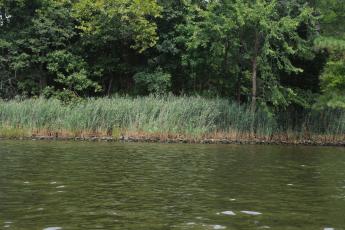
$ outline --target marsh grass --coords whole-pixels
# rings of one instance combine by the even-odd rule
[[[14,128],[4,127],[0,127],[0,137],[5,138],[11,139],[13,138],[30,137],[32,135],[30,130],[29,130],[22,128]]]
[[[314,138],[332,140],[344,140],[345,126],[345,111],[310,111],[300,115],[298,121],[291,119],[296,115],[285,113],[273,116],[260,109],[253,115],[248,106],[235,104],[224,99],[207,99],[199,97],[157,97],[152,96],[136,98],[124,97],[89,99],[77,104],[64,105],[57,100],[31,99],[20,101],[0,101],[0,136],[5,137],[25,136],[29,134],[33,135],[62,136],[76,137],[83,136],[112,136],[116,138],[125,135],[152,136],[160,138],[187,138],[191,139],[218,138],[235,140],[242,139],[259,139],[270,140],[274,139],[291,140],[310,139]]]

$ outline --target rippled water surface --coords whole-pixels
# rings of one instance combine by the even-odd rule
[[[56,142],[22,142],[0,141],[0,229],[37,230],[126,229],[141,230],[172,229],[319,229],[324,230],[345,229],[345,148],[265,146],[208,145],[121,144],[108,143]]]

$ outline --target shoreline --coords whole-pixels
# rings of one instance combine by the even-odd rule
[[[221,98],[209,99],[199,97],[177,96],[161,97],[148,96],[139,98],[121,97],[88,99],[76,104],[62,104],[59,100],[41,98],[18,101],[0,101],[0,137],[11,139],[71,140],[141,142],[172,143],[230,144],[310,145],[325,146],[345,146],[345,110],[309,111],[297,118],[295,112],[274,115],[259,109],[254,113],[247,104],[241,105]]]
[[[29,137],[13,137],[9,138],[4,137],[0,137],[0,141],[6,140],[21,141],[64,141],[87,142],[102,142],[125,143],[154,143],[177,144],[208,144],[213,145],[217,144],[222,145],[228,145],[232,144],[241,145],[268,145],[297,146],[320,146],[341,147],[345,147],[345,141],[324,142],[312,140],[294,140],[290,141],[276,140],[245,139],[239,139],[235,140],[227,139],[200,139],[178,138],[164,138],[144,136],[139,137],[135,136],[124,136],[119,138],[115,138],[110,136],[102,136],[80,137],[65,137],[43,136],[38,136],[34,135]]]

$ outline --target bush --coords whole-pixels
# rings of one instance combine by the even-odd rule
[[[136,90],[139,94],[143,94],[145,95],[150,94],[161,95],[166,94],[170,91],[171,85],[171,75],[168,73],[163,72],[159,67],[156,71],[152,72],[140,72],[136,74],[135,74],[134,78],[136,85]]]

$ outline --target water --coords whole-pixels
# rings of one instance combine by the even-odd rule
[[[345,148],[265,146],[135,144],[52,142],[22,142],[0,141],[0,229],[32,230],[131,229],[146,229],[150,230],[161,229],[289,229],[345,229]]]

